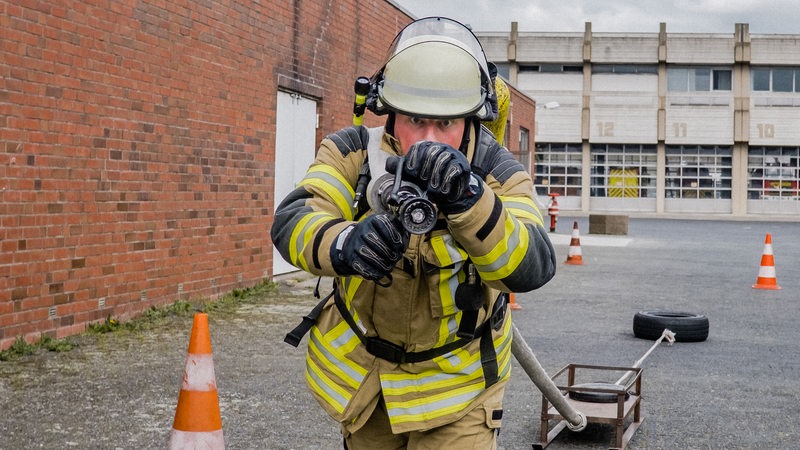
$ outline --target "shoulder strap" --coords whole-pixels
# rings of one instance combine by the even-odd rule
[[[359,218],[369,210],[368,200],[363,202],[364,198],[369,190],[373,172],[380,174],[379,169],[385,167],[385,160],[381,154],[385,153],[380,150],[384,129],[384,127],[379,127],[375,128],[365,128],[367,134],[361,139],[366,141],[367,156],[359,171],[359,175],[355,195],[354,207],[356,211],[355,216],[355,220],[359,220]]]
[[[367,129],[369,138],[367,144],[367,149],[369,168],[373,178],[378,178],[384,173],[386,173],[385,166],[385,162],[391,155],[381,150],[381,146],[384,132],[384,127],[377,127]]]
[[[316,321],[327,302],[333,296],[333,292],[324,297],[307,315],[303,317],[302,322],[289,333],[285,337],[283,341],[297,348],[302,339],[309,331]]]

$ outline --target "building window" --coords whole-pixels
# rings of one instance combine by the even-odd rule
[[[510,79],[510,64],[506,62],[494,62],[495,65],[497,69],[497,74],[506,79],[506,80]]]
[[[751,73],[753,88],[754,91],[770,91],[770,69],[753,69]]]
[[[732,152],[731,147],[708,146],[666,146],[666,198],[697,199],[731,199],[731,190]]]
[[[619,64],[594,64],[591,71],[595,74],[607,73],[628,74],[657,74],[657,65]]]
[[[760,67],[751,69],[752,87],[753,91],[769,92],[800,92],[800,68],[794,67]]]
[[[538,72],[541,70],[540,69],[539,65],[527,64],[520,64],[518,68],[519,73],[520,72]]]
[[[798,177],[800,177],[800,147],[753,147],[748,150],[748,199],[757,199],[800,200],[800,192],[798,188]]]
[[[712,73],[713,77],[712,84],[712,90],[719,90],[730,91],[732,88],[732,72],[729,70],[713,70]]]
[[[772,90],[775,92],[793,92],[794,71],[790,69],[773,69],[772,74]]]
[[[546,196],[551,193],[556,193],[562,196],[570,196],[581,197],[581,177],[582,157],[581,144],[546,143],[544,144],[536,144],[535,161],[535,181],[537,195]]]
[[[530,136],[529,130],[523,127],[520,127],[519,138],[519,160],[522,164],[527,172],[530,173],[530,157],[529,134]]]
[[[591,191],[591,197],[650,198],[655,198],[656,170],[656,145],[626,144],[593,144],[591,151],[592,166]]]
[[[583,72],[583,65],[558,64],[550,63],[542,63],[540,64],[519,64],[519,72],[532,72],[551,73],[574,72]]]
[[[732,69],[701,67],[688,68],[684,67],[669,67],[667,70],[667,87],[670,92],[696,92],[719,91],[730,91],[732,88]]]

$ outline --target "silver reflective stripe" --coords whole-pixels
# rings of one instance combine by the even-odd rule
[[[455,243],[453,236],[448,234],[442,236],[442,240],[444,244],[444,247],[448,254],[451,262],[458,262],[456,265],[459,271],[462,263],[464,257],[459,251]]]
[[[503,203],[506,209],[517,209],[528,212],[535,215],[540,216],[539,211],[536,210],[534,206],[528,203],[517,201],[509,197],[503,198]]]
[[[443,382],[455,378],[464,377],[482,368],[479,357],[475,363],[459,369],[459,373],[435,373],[430,376],[418,376],[402,380],[388,380],[382,379],[381,383],[383,390],[400,390],[412,392],[418,392],[426,390],[430,390],[433,388],[426,388],[425,385],[434,383]]]
[[[444,342],[445,344],[449,344],[451,342],[455,341],[457,337],[457,332],[459,327],[459,323],[456,315],[449,315],[446,323],[447,329],[447,336]]]
[[[324,357],[323,364],[328,365],[335,365],[355,383],[360,384],[363,379],[362,375],[355,371],[349,366],[340,360],[340,356],[331,354],[324,346],[321,342],[320,343],[313,332],[310,337],[314,344],[316,350],[320,352]],[[335,341],[331,344],[337,343],[342,344],[347,342],[347,340],[343,341]],[[343,334],[352,336],[352,331],[348,330],[349,332]]]
[[[306,176],[303,181],[306,182],[314,179],[321,180],[326,186],[334,188],[342,198],[336,198],[331,192],[323,192],[323,194],[331,197],[335,205],[341,208],[343,205],[348,205],[348,211],[341,211],[344,217],[348,216],[352,217],[354,210],[349,207],[353,202],[352,188],[346,185],[339,179],[329,174],[319,170],[311,170]]]
[[[321,221],[329,219],[329,215],[322,213],[314,213],[309,216],[309,220],[304,225],[302,229],[298,235],[298,239],[295,240],[295,253],[297,256],[297,261],[292,262],[299,264],[303,254],[303,250],[308,243],[304,237],[308,234],[309,230],[316,228],[318,223]]]
[[[466,392],[460,395],[448,396],[440,400],[411,407],[404,408],[392,405],[387,405],[388,415],[392,417],[407,415],[413,416],[418,415],[429,414],[438,410],[443,410],[449,407],[460,404],[470,402],[484,391],[480,389],[478,390]]]
[[[307,376],[314,380],[314,382],[319,389],[323,390],[328,397],[333,400],[337,402],[341,411],[348,405],[349,399],[342,396],[337,392],[328,386],[326,380],[321,379],[312,368],[308,367],[311,362],[307,360],[307,368],[306,372]]]
[[[520,233],[522,228],[523,228],[521,223],[516,220],[514,230],[510,237],[508,238],[505,252],[489,264],[476,264],[480,272],[487,273],[491,273],[501,269],[507,265],[513,252],[517,250],[520,244]]]
[[[334,340],[330,341],[331,345],[338,349],[342,348],[354,339],[358,340],[358,339],[354,332],[348,327],[346,331],[345,331],[338,337]]]

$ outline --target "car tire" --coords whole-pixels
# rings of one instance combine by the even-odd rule
[[[587,388],[592,390],[584,391],[568,391],[569,398],[573,400],[594,403],[616,403],[618,400],[618,393],[624,393],[624,399],[627,400],[630,395],[628,392],[624,391],[625,387],[617,384],[598,382],[590,383],[579,384],[570,386],[576,388]],[[614,392],[597,392],[598,389]]]
[[[704,315],[685,312],[667,311],[641,311],[635,314],[633,321],[633,329],[634,335],[638,338],[653,340],[657,340],[663,333],[664,329],[668,329],[675,333],[675,340],[678,342],[701,342],[707,339],[709,332],[709,323],[708,318]]]

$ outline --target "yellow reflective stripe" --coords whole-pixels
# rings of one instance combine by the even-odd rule
[[[352,397],[350,393],[339,386],[327,376],[325,372],[309,357],[306,358],[306,380],[309,387],[339,413],[341,414]]]
[[[354,299],[355,295],[363,280],[361,277],[343,277],[344,296],[343,297],[346,306],[353,318],[360,327],[362,332],[366,329],[360,322],[358,314],[356,310],[352,305],[352,300]]]
[[[476,363],[464,368],[456,373],[444,373],[438,370],[431,370],[416,374],[411,375],[407,374],[381,374],[381,378],[382,390],[385,395],[391,395],[402,396],[411,393],[418,393],[434,391],[461,385],[472,382],[483,376],[480,370],[480,363],[479,359]]]
[[[333,329],[346,338],[336,342],[344,345],[339,347],[334,346],[327,336],[323,337],[317,328],[313,326],[310,336],[308,349],[309,353],[314,355],[321,363],[340,378],[343,382],[356,389],[368,371],[343,355],[352,350],[359,341],[345,323],[347,330]]]
[[[509,275],[516,269],[523,259],[527,251],[529,244],[529,238],[528,229],[511,215],[507,213],[505,223],[505,234],[507,238],[500,241],[490,252],[485,255],[472,257],[481,275],[484,280],[499,280]]]
[[[474,363],[479,354],[472,354],[464,348],[461,348],[449,353],[433,359],[435,361],[443,372],[450,373],[462,371],[465,366]]]
[[[326,334],[328,341],[331,343],[332,347],[337,349],[342,354],[346,354],[354,350],[361,342],[357,335],[353,331],[346,322],[343,321]]]
[[[342,277],[341,279],[344,285],[345,295],[345,300],[349,303],[352,299],[363,281],[363,279],[359,277]]]
[[[427,421],[463,410],[471,402],[484,390],[483,381],[423,398],[397,402],[391,401],[386,402],[387,411],[393,424]]]
[[[442,306],[443,315],[451,315],[456,313],[456,308],[454,300],[455,292],[459,282],[459,273],[462,267],[462,261],[467,257],[467,253],[453,244],[452,236],[447,235],[447,242],[443,235],[431,237],[430,244],[439,262],[441,268],[439,275],[439,284],[438,288]],[[456,252],[459,257],[456,264],[451,251]]]
[[[445,373],[435,370],[426,371],[419,374],[381,374],[382,390],[385,396],[388,413],[393,424],[427,421],[460,411],[484,391],[483,374],[479,353],[471,354],[464,349],[460,349],[437,361],[445,372],[449,366],[460,368],[458,373]],[[499,380],[507,380],[511,375],[511,322],[510,317],[505,321],[502,333],[493,340],[497,356]],[[452,364],[443,366],[444,362]]]
[[[411,391],[415,392],[435,390],[460,384],[471,381],[480,376],[479,369],[481,364],[479,352],[471,353],[465,349],[461,348],[433,360],[440,366],[438,370],[428,370],[412,375],[405,373],[391,373],[381,374],[381,381],[384,392],[402,395]]]
[[[333,218],[329,214],[322,212],[313,212],[302,217],[295,227],[292,232],[289,249],[291,262],[296,266],[304,270],[309,271],[309,267],[305,259],[304,250],[313,242],[314,232],[323,222]]]
[[[503,327],[503,333],[493,341],[495,349],[497,353],[498,370],[499,378],[503,379],[510,376],[511,366],[511,341],[512,337],[511,324],[511,319],[509,315],[507,315]]]
[[[342,175],[331,167],[326,165],[317,165],[310,168],[304,178],[297,186],[312,186],[318,189],[323,193],[329,196],[346,220],[353,220],[355,212],[352,206],[354,199],[355,193],[353,188]]]
[[[453,315],[445,316],[440,320],[439,331],[436,347],[447,344],[457,339],[457,332],[462,314],[460,311]]]
[[[430,241],[430,242],[440,263],[441,267],[465,260],[468,256],[467,252],[463,249],[456,245],[453,236],[449,234],[433,236]]]
[[[526,219],[540,225],[544,226],[541,214],[533,199],[525,197],[509,197],[499,196],[505,207],[508,212],[521,219]]]

